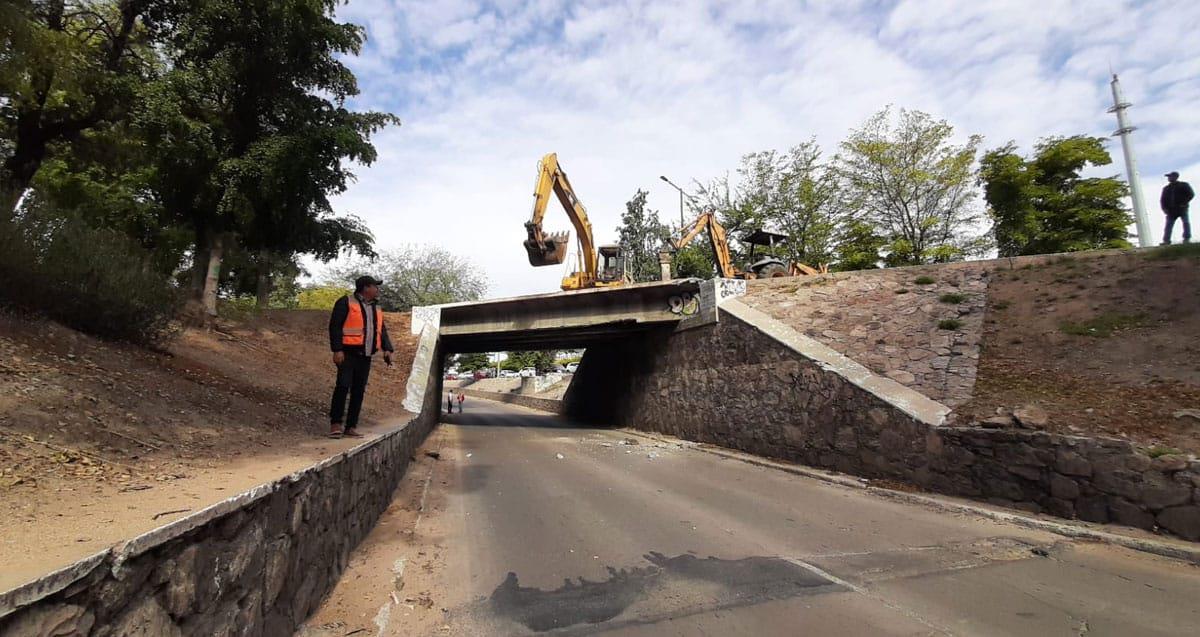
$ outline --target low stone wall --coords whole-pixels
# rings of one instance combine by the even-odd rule
[[[563,401],[570,417],[659,432],[757,454],[868,477],[895,479],[936,491],[1065,517],[1151,528],[1157,526],[1187,539],[1200,539],[1200,463],[1184,457],[1150,458],[1123,441],[1079,438],[1028,431],[945,427],[946,407],[871,371],[822,345],[739,303],[729,302],[718,323],[686,331],[654,333],[601,348],[589,348]]]
[[[217,504],[35,581],[0,595],[0,635],[7,637],[74,635],[90,637],[208,635],[292,635],[335,584],[345,568],[352,549],[365,537],[390,502],[407,464],[436,421],[437,379],[430,377],[422,414],[400,428],[320,463]]]
[[[545,398],[541,398],[513,393],[500,393],[469,389],[460,390],[470,397],[474,397],[521,406],[551,413],[560,414],[564,412],[563,401]]]
[[[974,428],[936,428],[927,438],[927,461],[912,472],[912,482],[936,491],[979,498],[997,504],[1095,522],[1109,522],[1146,529],[1160,528],[1189,540],[1200,540],[1200,461],[1181,456],[1160,456],[1152,459],[1123,440],[1086,438],[1020,430],[997,430]]]

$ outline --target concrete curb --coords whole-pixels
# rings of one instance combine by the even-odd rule
[[[621,429],[622,432],[658,442],[671,443],[678,441],[690,442],[699,451],[765,468],[770,468],[840,486],[861,490],[886,499],[920,505],[942,511],[972,514],[1028,528],[1050,532],[1069,538],[1090,540],[1183,561],[1200,566],[1200,544],[1177,541],[1138,538],[1093,528],[1082,523],[1066,521],[1058,522],[1011,511],[1004,511],[947,499],[939,496],[904,492],[871,485],[864,479],[858,479],[806,467],[758,457],[729,450],[706,443],[667,438],[632,429]]]

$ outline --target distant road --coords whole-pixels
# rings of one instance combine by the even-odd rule
[[[477,635],[929,635],[1194,635],[1200,624],[1200,568],[1152,556],[889,500],[860,491],[720,457],[689,446],[665,445],[617,431],[571,427],[559,418],[476,399],[437,432],[426,447],[439,450],[441,460],[424,462],[407,477],[409,492],[426,480],[425,509],[418,522],[411,511],[391,511],[354,559],[344,581],[318,616],[324,621],[345,616],[337,630],[348,631],[388,604],[389,587],[369,584],[405,559],[404,585],[388,613],[384,634]]]

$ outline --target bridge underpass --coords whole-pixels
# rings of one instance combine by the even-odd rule
[[[464,413],[443,417],[378,527],[356,552],[343,579],[304,634],[455,635],[779,635],[818,634],[873,635],[1186,634],[1200,624],[1200,611],[1192,602],[1200,588],[1200,572],[1184,564],[960,512],[893,499],[786,471],[769,463],[751,463],[684,441],[601,426],[487,401],[469,400]],[[481,310],[442,308],[439,352],[588,346],[621,358],[629,347],[645,348],[686,328],[685,319],[665,316],[653,299],[679,287],[627,296],[624,307],[592,322],[557,308],[555,317],[534,315],[538,301],[509,299]],[[590,386],[596,400],[623,400]]]

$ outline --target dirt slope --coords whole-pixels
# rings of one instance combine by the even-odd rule
[[[1121,437],[1143,444],[1200,452],[1200,419],[1173,416],[1182,409],[1200,409],[1200,261],[1197,252],[1154,250],[1118,254],[1082,255],[997,269],[992,277],[974,397],[957,411],[971,418],[994,416],[996,408],[1035,403],[1048,411],[1050,430]]]
[[[324,438],[333,372],[328,351],[325,312],[277,311],[240,323],[222,322],[213,330],[187,330],[164,353],[100,341],[51,323],[0,314],[0,538],[0,564],[43,551],[64,557],[101,549],[113,540],[112,533],[98,532],[94,525],[134,530],[154,524],[149,516],[175,507],[164,503],[187,492],[189,510],[210,503],[203,500],[225,489],[222,483],[247,487],[269,478],[272,472],[291,470],[349,445]],[[416,344],[406,314],[388,314],[389,330],[398,351],[394,368],[375,364],[364,410],[366,428],[403,414],[400,404]],[[155,512],[140,507],[158,498],[165,504]],[[126,526],[126,517],[136,514],[146,518]],[[36,575],[38,562],[25,565]],[[12,584],[7,571],[0,585]],[[78,546],[61,547],[64,541],[78,542]]]

